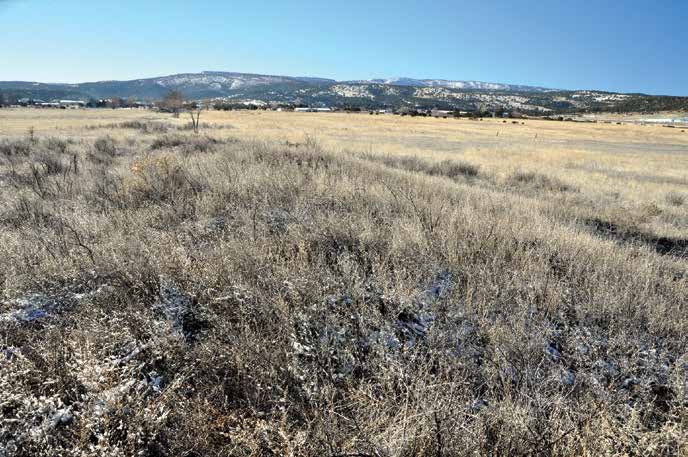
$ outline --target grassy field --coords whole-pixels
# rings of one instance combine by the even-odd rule
[[[186,118],[139,110],[11,110],[0,110],[0,404],[0,456],[130,456],[321,455],[336,456],[565,455],[686,455],[688,444],[688,132],[653,126],[486,119],[482,121],[340,114],[257,112],[203,112],[200,135],[191,133]]]

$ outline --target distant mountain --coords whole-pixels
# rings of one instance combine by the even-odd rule
[[[539,92],[544,92],[550,90],[545,88],[532,86],[506,84],[476,81],[461,81],[438,79],[417,79],[402,77],[397,78],[381,79],[376,79],[361,81],[353,81],[360,83],[374,83],[392,85],[422,87],[443,87],[455,89],[481,90],[502,91]]]
[[[262,105],[270,103],[317,106],[376,108],[433,108],[450,110],[485,111],[505,110],[544,115],[585,111],[648,111],[688,109],[688,97],[651,96],[640,94],[621,94],[590,90],[578,91],[549,89],[538,87],[487,82],[432,79],[397,78],[339,82],[332,79],[267,75],[227,72],[207,71],[200,73],[189,73],[126,81],[105,81],[74,84],[52,84],[16,81],[0,82],[0,95],[6,99],[39,99],[47,101],[66,98],[84,100],[116,97],[157,100],[173,89],[180,91],[190,100],[211,100],[235,105],[246,104]]]
[[[85,100],[89,98],[129,97],[159,99],[172,90],[180,90],[190,99],[200,99],[224,97],[242,90],[258,86],[278,86],[285,85],[293,88],[335,83],[335,81],[321,78],[292,77],[224,72],[201,72],[125,81],[105,81],[74,84],[50,84],[30,82],[0,82],[0,90],[11,90],[22,93],[26,97],[43,92],[50,92],[61,93]]]

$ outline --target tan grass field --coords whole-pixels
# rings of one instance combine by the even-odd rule
[[[516,172],[534,172],[552,176],[580,190],[578,197],[584,197],[595,204],[612,201],[615,208],[635,214],[647,210],[658,213],[648,218],[640,217],[641,226],[660,235],[688,237],[688,227],[685,210],[666,201],[677,195],[688,197],[688,131],[679,128],[671,129],[658,125],[622,125],[523,120],[518,121],[494,119],[479,121],[382,115],[297,113],[262,111],[211,111],[202,113],[202,122],[227,129],[205,131],[213,136],[281,143],[303,143],[309,138],[328,150],[341,154],[370,154],[378,156],[418,157],[429,161],[458,160],[477,165],[497,183]],[[80,138],[95,137],[107,133],[123,138],[135,134],[124,130],[95,129],[84,131],[85,127],[120,123],[135,120],[185,125],[190,121],[184,116],[173,120],[169,114],[140,110],[49,110],[17,109],[0,111],[0,135],[23,136],[33,127],[38,134]]]
[[[663,127],[538,121],[464,120],[342,114],[203,111],[199,135],[187,129],[188,120],[150,111],[0,109],[0,389],[0,456],[264,456],[643,455],[674,456],[688,451],[688,132]]]

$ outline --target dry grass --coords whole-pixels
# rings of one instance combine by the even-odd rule
[[[688,240],[684,199],[685,153],[666,151],[688,140],[652,127],[598,126],[526,122],[526,126],[475,121],[268,113],[208,113],[200,137],[184,131],[184,122],[147,112],[89,111],[64,112],[0,111],[0,280],[3,288],[0,309],[0,454],[23,456],[130,456],[318,455],[341,456],[557,455],[679,455],[688,452],[688,279],[685,275]],[[624,146],[655,144],[654,149],[618,152]],[[534,132],[551,144],[537,144],[527,137]]]

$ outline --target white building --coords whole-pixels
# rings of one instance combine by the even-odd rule
[[[319,108],[305,107],[307,108],[300,107],[298,107],[293,110],[296,112],[330,112],[334,111],[332,109],[328,107]]]
[[[86,102],[75,100],[60,100],[58,105],[62,108],[80,108],[85,106]]]

